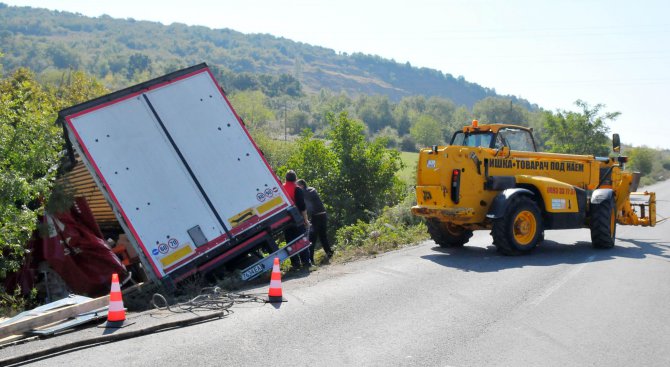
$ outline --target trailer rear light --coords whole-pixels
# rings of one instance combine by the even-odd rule
[[[455,168],[452,172],[451,187],[451,198],[453,202],[457,204],[459,203],[460,185],[460,170],[456,169]]]

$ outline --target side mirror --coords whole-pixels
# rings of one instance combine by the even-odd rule
[[[612,139],[613,151],[617,153],[620,153],[621,147],[619,134],[614,133]]]

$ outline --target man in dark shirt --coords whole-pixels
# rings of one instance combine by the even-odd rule
[[[289,170],[286,174],[283,186],[284,190],[291,199],[301,214],[305,223],[305,228],[309,228],[309,224],[306,212],[306,204],[304,198],[304,191],[296,185],[297,174],[292,170]],[[310,261],[309,249],[303,251],[297,256],[291,257],[292,269],[299,269],[300,267],[309,268],[312,264]],[[294,225],[291,225],[285,228],[284,233],[285,240],[287,244],[289,243],[303,234],[298,227]]]
[[[302,179],[297,181],[297,186],[303,190],[307,214],[310,219],[311,223],[309,234],[309,239],[311,243],[310,248],[310,259],[312,264],[314,264],[314,254],[317,238],[321,241],[321,244],[328,258],[333,257],[333,251],[330,246],[327,235],[327,216],[325,207],[316,189],[312,187],[308,187],[306,181]]]

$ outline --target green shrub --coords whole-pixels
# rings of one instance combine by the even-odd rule
[[[426,226],[421,219],[412,215],[410,209],[415,202],[414,193],[408,193],[404,200],[396,206],[385,208],[380,216],[369,223],[359,220],[354,224],[337,229],[335,247],[339,254],[337,258],[343,262],[357,257],[374,255],[420,242],[428,238]]]
[[[0,316],[12,317],[25,309],[34,307],[37,303],[36,301],[37,297],[37,289],[33,288],[28,294],[27,296],[23,296],[21,288],[17,287],[12,294],[4,292],[0,292]]]
[[[377,139],[369,143],[365,136],[365,128],[362,122],[350,119],[345,112],[336,116],[329,114],[327,118],[331,128],[328,135],[330,139],[329,144],[322,140],[315,139],[310,131],[304,131],[297,143],[296,151],[288,160],[287,165],[277,171],[281,178],[287,169],[294,169],[300,178],[305,179],[309,185],[317,189],[328,211],[330,227],[337,228],[362,221],[369,221],[381,212],[385,206],[396,204],[402,197],[404,185],[396,176],[396,172],[403,166],[398,151],[387,149],[385,139]]]
[[[33,74],[26,69],[20,69],[11,76],[0,82],[0,260],[0,280],[19,268],[23,260],[26,244],[37,224],[37,216],[43,212],[43,204],[48,199],[55,175],[62,143],[61,131],[55,124],[54,99],[35,80]]]
[[[19,269],[24,260],[25,246],[37,226],[37,217],[44,213],[45,206],[50,200],[56,174],[63,152],[62,128],[55,124],[57,110],[95,97],[106,91],[100,83],[81,72],[74,72],[64,75],[60,85],[49,85],[45,87],[39,84],[31,71],[22,68],[0,81],[0,280]],[[22,301],[16,293],[9,294],[0,286],[1,308],[22,308],[29,299]]]

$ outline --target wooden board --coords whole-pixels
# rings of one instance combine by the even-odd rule
[[[0,339],[16,334],[21,334],[35,328],[73,317],[83,313],[109,306],[109,296],[103,296],[86,302],[57,309],[45,313],[41,315],[21,320],[5,326],[0,327]]]

